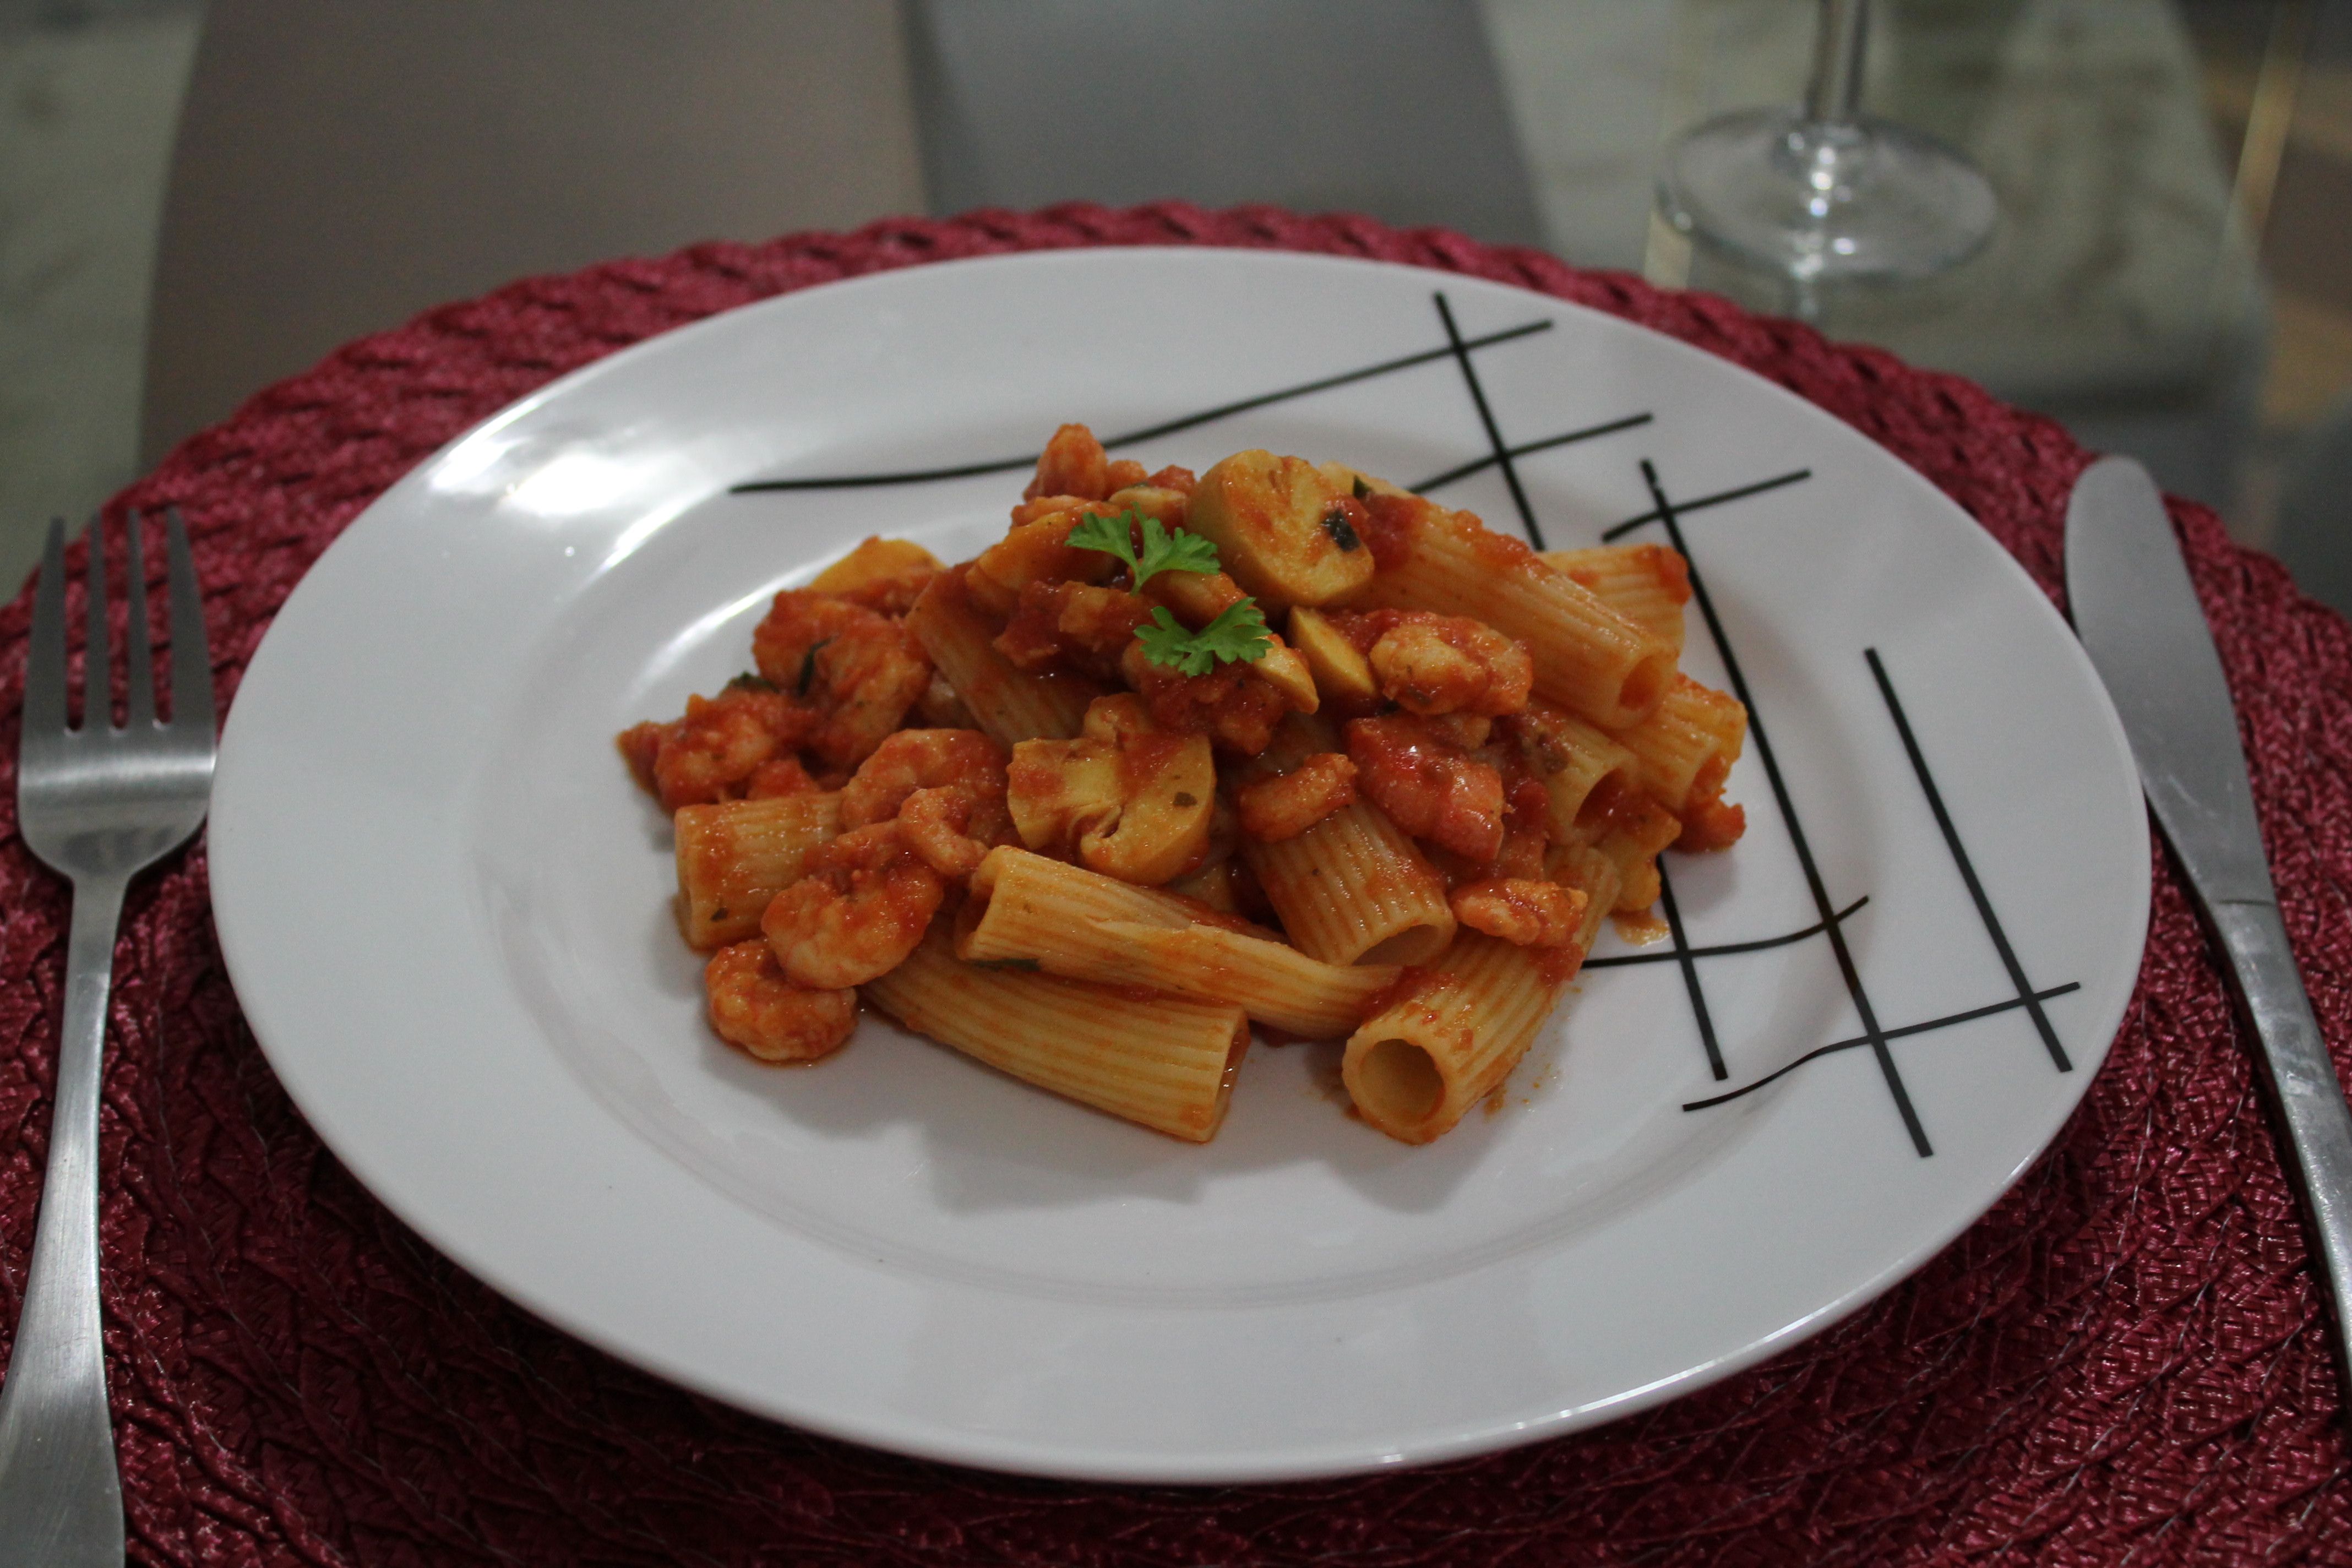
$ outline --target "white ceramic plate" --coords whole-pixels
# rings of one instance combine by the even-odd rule
[[[225,736],[210,833],[216,920],[240,996],[274,1067],[329,1146],[397,1214],[469,1269],[549,1321],[665,1376],[756,1412],[882,1447],[993,1468],[1077,1477],[1208,1482],[1335,1473],[1491,1449],[1610,1420],[1720,1377],[1811,1334],[1911,1272],[1989,1207],[2058,1131],[2101,1061],[2134,982],[2145,931],[2149,846],[2126,742],[2085,659],[2024,574],[1954,505],[1878,447],[1798,398],[1687,346],[1551,299],[1445,274],[1294,255],[1149,250],[1043,255],[923,268],[811,290],[727,314],[621,353],[508,409],[406,476],[348,530],[289,600],[245,679]],[[1790,937],[1866,898],[1828,933],[1695,958],[1605,946],[1494,1108],[1426,1149],[1395,1144],[1342,1113],[1333,1047],[1254,1046],[1220,1138],[1193,1148],[1060,1101],[875,1021],[821,1068],[766,1070],[719,1045],[699,1019],[698,965],[673,931],[667,824],[628,780],[610,737],[737,672],[766,599],[871,531],[909,536],[956,560],[996,535],[1020,472],[735,494],[739,481],[951,468],[1033,451],[1063,419],[1116,436],[1242,406],[1115,447],[1155,468],[1257,446],[1349,462],[1411,485],[1479,463],[1433,491],[1507,530],[1522,525],[1470,374],[1534,519],[1556,547],[1657,510],[1643,462],[1668,498],[1722,639],[1693,607],[1688,668],[1710,682],[1743,679],[1759,724],[1731,784],[1751,827],[1728,855],[1670,858],[1679,923],[1696,950]],[[1951,826],[1948,836],[1886,700],[1892,688]]]

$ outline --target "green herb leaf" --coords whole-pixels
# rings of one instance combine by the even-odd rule
[[[1152,624],[1139,627],[1137,636],[1150,661],[1191,676],[1205,675],[1219,662],[1255,662],[1270,649],[1273,639],[1255,600],[1246,597],[1229,606],[1196,634],[1177,622],[1165,606],[1153,606]],[[1129,510],[1115,520],[1088,511],[1066,537],[1070,546],[1109,553],[1129,567],[1133,592],[1160,572],[1176,570],[1214,574],[1221,569],[1214,542],[1180,529],[1168,530],[1157,520]],[[1139,535],[1142,543],[1139,557],[1134,546]]]
[[[1137,566],[1129,524],[1136,515],[1132,510],[1115,520],[1090,511],[1084,514],[1080,521],[1066,537],[1066,543],[1072,547],[1091,550],[1111,554],[1133,570]]]
[[[1180,528],[1168,531],[1156,519],[1145,518],[1140,525],[1144,547],[1136,585],[1139,588],[1150,577],[1164,570],[1178,570],[1208,574],[1221,570],[1217,548],[1213,541]]]
[[[1343,552],[1350,552],[1361,548],[1361,539],[1347,516],[1344,507],[1336,504],[1321,518],[1321,526],[1326,533]]]
[[[799,671],[793,694],[796,699],[806,699],[818,671],[817,655],[834,639],[828,637],[816,641],[806,650]]]
[[[1220,569],[1216,548],[1213,542],[1180,528],[1170,531],[1158,520],[1129,510],[1114,519],[1087,511],[1065,540],[1070,546],[1109,553],[1129,567],[1134,591],[1162,571],[1181,570],[1212,574]],[[1134,540],[1139,533],[1143,543],[1139,558],[1135,550]]]
[[[1132,573],[1136,564],[1136,545],[1133,533],[1129,533],[1129,520],[1134,520],[1134,512],[1124,512],[1118,517],[1103,517],[1100,512],[1086,512],[1063,543],[1076,550],[1101,550],[1104,555],[1118,555]]]
[[[1137,637],[1150,662],[1177,669],[1187,676],[1207,675],[1216,663],[1255,663],[1271,650],[1272,639],[1262,612],[1254,599],[1245,598],[1232,605],[1197,632],[1189,631],[1162,606],[1154,606],[1151,625],[1138,628]]]

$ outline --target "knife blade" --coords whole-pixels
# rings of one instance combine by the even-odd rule
[[[2120,716],[2151,807],[2229,963],[2286,1150],[2285,1167],[2305,1205],[2317,1271],[2334,1306],[2334,1344],[2340,1369],[2352,1379],[2352,1115],[2318,1028],[2279,912],[2223,669],[2159,493],[2145,469],[2129,458],[2106,458],[2084,470],[2069,499],[2064,570],[2074,626]]]

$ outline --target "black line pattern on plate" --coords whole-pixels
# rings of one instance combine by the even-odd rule
[[[1654,421],[1652,413],[1643,412],[1507,447],[1507,456],[1512,459],[1643,426]],[[1415,493],[1423,494],[1496,467],[1500,459],[1493,452],[1448,469],[1407,487]]]
[[[1433,300],[1450,345],[1490,444],[1492,462],[1500,468],[1529,542],[1538,552],[1546,548],[1544,537],[1518,476],[1510,447],[1505,441],[1476,372],[1468,345],[1458,331],[1447,296],[1441,290],[1433,293]]]
[[[2022,1007],[2037,1007],[2043,1001],[2080,990],[2079,983],[2069,982],[2065,984],[1910,1025],[1901,1026],[1881,1031],[1877,1037],[1856,1037],[1822,1046],[1800,1057],[1762,1078],[1725,1094],[1684,1104],[1685,1113],[1731,1102],[1763,1088],[1801,1066],[1824,1056],[1876,1043],[1930,1032]]]
[[[1711,1074],[1718,1082],[1729,1078],[1706,998],[1695,955],[1688,943],[1668,869],[1662,856],[1658,865],[1660,900],[1669,928],[1672,947],[1670,954],[1678,963]]]
[[[1581,966],[1584,970],[1678,961],[1686,956],[1696,960],[1766,950],[1799,942],[1824,932],[1827,922],[1818,921],[1812,925],[1776,936],[1735,942],[1691,947],[1685,950],[1653,949],[1589,959]],[[1849,918],[1870,901],[1866,894],[1836,913],[1835,919],[1842,921]]]
[[[1713,1078],[1721,1082],[1729,1077],[1700,975],[1699,962],[1787,946],[1826,935],[1865,1032],[1811,1049],[1747,1085],[1683,1105],[1686,1113],[1735,1102],[1825,1057],[1868,1046],[1919,1157],[1934,1153],[1888,1043],[2021,1009],[2028,1012],[2058,1071],[2073,1068],[2042,1004],[2081,989],[2079,983],[2032,988],[1969,857],[1877,649],[1864,655],[1927,802],[1983,923],[2017,991],[2011,998],[1915,1023],[1882,1028],[1841,927],[1871,901],[1867,894],[1833,908],[1745,676],[1683,532],[1682,520],[1698,512],[1809,480],[1813,471],[1802,467],[1722,490],[1678,500],[1670,500],[1651,460],[1639,467],[1654,506],[1601,531],[1608,542],[1651,523],[1662,524],[1670,542],[1688,563],[1691,590],[1736,695],[1747,709],[1759,756],[1820,918],[1812,925],[1775,935],[1724,943],[1691,944],[1665,863],[1661,862],[1661,901],[1672,939],[1667,948],[1592,958],[1583,967],[1596,969],[1672,962],[1679,967]],[[1489,444],[1489,451],[1410,487],[1423,493],[1499,467],[1530,542],[1544,549],[1544,537],[1517,470],[1516,459],[1649,425],[1655,416],[1643,411],[1514,446],[1505,441],[1473,360],[1474,352],[1551,330],[1549,319],[1464,337],[1446,295],[1432,295],[1447,343],[1232,401],[1104,438],[1107,449],[1130,445],[1318,393],[1449,359],[1456,363]],[[1036,464],[1035,454],[941,468],[820,477],[755,479],[730,487],[730,493],[877,488],[1020,471]]]
[[[1756,482],[1673,504],[1675,518],[1811,479],[1811,468],[1800,468]],[[1604,542],[1612,542],[1630,531],[1650,522],[1666,521],[1665,514],[1656,507],[1651,510],[1626,520],[1605,530],[1601,536]]]
[[[1446,345],[1389,359],[1240,399],[1103,438],[1107,449],[1135,444],[1300,397],[1451,358],[1466,364],[1467,352],[1549,331],[1555,323],[1547,320],[1525,323],[1465,340],[1451,336]],[[730,487],[730,493],[838,489],[931,482],[1034,468],[1041,454],[1032,453],[1024,457],[986,460],[938,468],[889,471],[860,475],[769,479],[742,482]]]
[[[1747,710],[1750,734],[1801,868],[1852,1001],[1897,1111],[1918,1155],[1928,1158],[1934,1151],[1882,1030],[1812,853],[1811,844],[1782,775],[1759,710],[1680,527],[1677,509],[1669,501],[1650,459],[1641,461],[1642,473],[1654,502],[1656,520],[1663,524],[1672,545],[1686,562],[1691,592],[1723,662],[1734,693]]]
[[[2014,951],[1968,855],[1876,647],[1870,647],[1864,654],[1933,815],[1983,923],[2022,1005],[2026,1007],[2058,1071],[2070,1072],[2073,1066]]]
[[[1811,478],[1811,469],[1799,469],[1684,502],[1669,500],[1652,461],[1640,464],[1654,509],[1604,531],[1611,541],[1649,522],[1661,523],[1689,568],[1692,594],[1725,665],[1734,692],[1748,708],[1759,755],[1822,919],[1813,925],[1776,938],[1706,948],[1688,946],[1674,905],[1667,905],[1675,942],[1671,952],[1630,954],[1589,961],[1588,967],[1643,962],[1677,962],[1689,978],[1695,1015],[1713,1067],[1717,1057],[1713,1027],[1696,982],[1696,959],[1788,944],[1822,933],[1828,936],[1865,1032],[1814,1048],[1737,1089],[1684,1104],[1685,1113],[1735,1101],[1823,1057],[1867,1046],[1872,1049],[1920,1157],[1933,1153],[1888,1048],[1890,1042],[2019,1009],[2027,1010],[2058,1071],[2073,1068],[2042,1004],[2081,989],[2077,982],[2038,990],[2032,986],[1974,869],[1877,649],[1864,653],[1927,803],[2017,994],[2009,999],[1890,1029],[1878,1025],[1841,927],[1868,900],[1861,898],[1842,910],[1832,910],[1749,689],[1679,523],[1689,511],[1759,495]]]

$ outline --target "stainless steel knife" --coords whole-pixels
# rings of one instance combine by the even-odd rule
[[[2159,494],[2146,470],[2129,458],[2106,458],[2084,470],[2072,493],[2066,523],[2065,570],[2074,628],[2117,708],[2152,808],[2231,965],[2287,1147],[2286,1167],[2305,1203],[2315,1260],[2332,1300],[2338,1366],[2352,1377],[2352,1118],[2288,944],[2257,823],[2237,724],[2219,658]]]

